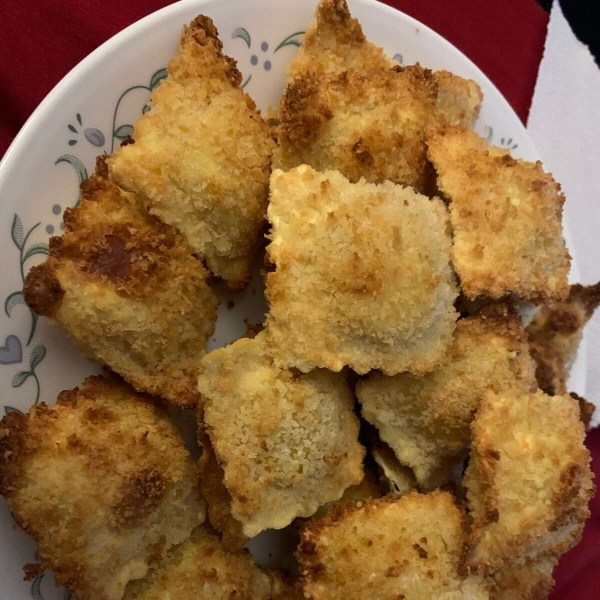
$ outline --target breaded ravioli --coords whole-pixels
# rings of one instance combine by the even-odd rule
[[[589,517],[588,503],[594,492],[589,452],[583,443],[585,435],[577,402],[567,395],[550,397],[539,391],[534,394],[519,395],[513,392],[498,394],[488,391],[472,425],[472,450],[465,478],[469,507],[473,522],[472,535],[465,554],[467,569],[475,573],[488,574],[515,560],[538,560],[544,557],[558,557],[579,541],[585,521]]]
[[[221,534],[221,542],[224,549],[228,551],[236,551],[243,547],[249,539],[243,532],[242,523],[234,518],[231,513],[232,498],[224,484],[224,471],[218,462],[208,436],[204,430],[203,425],[199,425],[198,440],[202,448],[202,454],[198,462],[200,492],[207,503],[207,516],[211,526]],[[203,423],[203,417],[199,413],[199,422]]]
[[[253,102],[240,88],[242,77],[233,60],[223,54],[217,30],[210,17],[200,16],[183,29],[179,52],[169,63],[167,79],[152,93],[152,109],[134,123],[135,144],[122,147],[109,161],[111,175],[120,186],[139,195],[150,211],[181,233],[214,274],[224,279],[232,290],[240,289],[248,280],[266,210],[271,153],[274,146],[268,130]]]
[[[286,170],[306,163],[321,171],[336,169],[354,183],[361,178],[378,184],[386,180],[421,188],[427,161],[424,130],[436,105],[437,83],[431,71],[416,65],[404,68],[386,56],[380,48],[366,41],[358,21],[352,18],[344,0],[322,0],[317,9],[315,19],[307,31],[298,55],[289,66],[288,83],[280,104],[279,147],[274,154],[274,167]]]
[[[484,139],[473,132],[460,127],[431,130],[428,140],[429,157],[437,172],[437,186],[450,201],[450,214],[454,239],[452,254],[454,266],[461,282],[461,288],[467,298],[472,299],[482,295],[497,298],[513,293],[522,299],[540,302],[558,301],[566,297],[569,289],[567,277],[570,266],[570,257],[565,245],[562,230],[562,212],[564,197],[551,175],[545,173],[540,162],[534,163],[513,159],[504,149],[487,147]]]
[[[487,600],[487,585],[472,578],[465,580],[459,575],[461,553],[464,540],[463,526],[464,516],[455,504],[452,495],[446,492],[436,491],[428,495],[411,492],[398,499],[392,497],[349,505],[342,505],[322,519],[306,523],[301,532],[301,543],[297,552],[305,598],[312,600],[363,600],[367,598],[375,600]]]
[[[527,328],[527,332],[532,355],[537,365],[536,375],[540,389],[551,395],[566,393],[568,376],[582,338],[584,327],[600,303],[600,283],[590,286],[576,284],[571,286],[567,300],[542,307]]]
[[[39,405],[32,407],[28,415],[11,412],[0,421],[0,492],[6,498],[18,524],[36,540],[40,565],[34,572],[52,569],[56,585],[65,585],[80,600],[121,600],[128,581],[144,577],[149,567],[171,547],[184,541],[195,527],[205,520],[205,506],[196,487],[197,471],[178,430],[167,418],[166,410],[151,397],[138,394],[120,379],[112,375],[105,377],[89,377],[79,389],[61,392],[55,406]]]
[[[279,573],[262,570],[255,565],[249,552],[245,551],[231,553],[227,552],[215,534],[206,527],[199,527],[193,533],[191,539],[170,550],[165,558],[143,579],[132,582],[127,587],[124,600],[290,600],[302,597]]]
[[[45,263],[32,268],[27,277],[24,288],[25,299],[33,311],[62,326],[86,355],[107,365],[140,391],[161,395],[178,404],[194,405],[198,398],[196,383],[200,358],[205,352],[205,342],[214,330],[218,298],[207,282],[208,273],[194,256],[190,247],[171,228],[148,214],[134,196],[122,192],[108,179],[105,158],[99,157],[95,174],[82,184],[82,202],[77,208],[65,210],[63,236],[51,238],[49,256]]]
[[[442,70],[433,73],[438,84],[438,91],[435,109],[435,122],[442,126],[460,126],[472,129],[479,115],[483,99],[483,94],[480,87],[475,81],[463,78],[450,72]]]
[[[389,377],[375,371],[358,384],[356,392],[362,407],[362,415],[369,422],[378,428],[380,437],[392,448],[401,464],[409,466],[414,472],[421,488],[427,490],[438,487],[448,479],[452,466],[465,459],[470,438],[470,425],[484,393],[488,388],[498,392],[513,390],[518,394],[536,390],[534,364],[529,354],[526,338],[517,311],[508,303],[485,307],[476,315],[458,321],[453,341],[441,367],[432,372],[420,377],[405,373]]]
[[[319,366],[339,372],[346,364],[361,375],[375,368],[391,375],[407,370],[417,373],[431,371],[440,363],[452,339],[456,316],[453,304],[457,292],[450,264],[450,238],[447,231],[447,210],[439,199],[430,200],[410,189],[387,182],[378,185],[361,182],[353,184],[336,171],[320,173],[305,165],[285,173],[276,169],[271,177],[271,198],[267,216],[272,225],[267,255],[276,270],[268,274],[266,294],[270,309],[267,319],[267,332],[275,361],[281,367],[295,367],[304,372]]]
[[[317,369],[306,375],[280,369],[275,366],[263,331],[253,339],[243,338],[228,346],[214,351],[204,357],[198,387],[202,397],[206,429],[218,460],[224,472],[224,483],[232,498],[231,512],[234,518],[242,522],[244,535],[251,537],[268,528],[280,529],[288,525],[294,518],[311,516],[321,505],[339,499],[346,488],[362,482],[364,449],[358,442],[359,422],[353,411],[354,397],[343,375]]]

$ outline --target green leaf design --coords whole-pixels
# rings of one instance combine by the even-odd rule
[[[168,73],[166,68],[161,68],[154,73],[151,78],[150,82],[149,87],[151,91],[155,89],[163,80],[167,78]]]
[[[6,315],[10,318],[12,310],[16,305],[22,304],[26,304],[23,293],[20,291],[11,293],[6,299],[4,308]]]
[[[78,133],[77,129],[73,126],[74,125],[69,124],[68,127],[69,130],[74,133]]]
[[[19,387],[33,374],[29,371],[20,371],[16,373],[11,382],[11,385],[14,389]]]
[[[23,412],[16,408],[8,406],[4,406],[4,410],[6,415],[7,415],[11,413],[16,413],[23,416],[24,414]]]
[[[146,104],[146,106],[145,104],[142,110],[142,113],[143,115],[147,113],[151,109],[150,105]]]
[[[11,231],[11,236],[13,241],[19,250],[22,250],[23,246],[24,238],[24,232],[22,223],[18,215],[15,213],[13,220]]]
[[[82,119],[80,113],[77,113],[76,116],[77,121],[81,127],[82,124]]]
[[[123,124],[114,132],[114,136],[121,140],[125,140],[128,136],[133,136],[134,132],[133,126],[129,124]]]
[[[304,35],[305,31],[297,31],[287,37],[275,48],[274,53],[275,53],[282,48],[288,46],[292,46],[301,47],[301,41],[295,38],[298,36]]]
[[[48,255],[49,251],[49,247],[47,243],[35,243],[27,249],[23,256],[23,262],[24,262],[33,256],[39,254]]]
[[[86,168],[82,161],[73,155],[68,154],[61,156],[56,160],[54,164],[65,163],[71,165],[76,172],[78,179],[80,185],[84,180],[88,178],[88,173]],[[81,194],[79,194],[78,199],[75,206],[79,205],[81,198]]]
[[[249,49],[251,45],[251,37],[248,31],[245,28],[239,27],[232,32],[232,39],[240,38],[244,40]]]
[[[42,345],[37,345],[33,350],[30,357],[30,366],[32,373],[35,369],[41,362],[44,358],[46,354],[46,348]]]

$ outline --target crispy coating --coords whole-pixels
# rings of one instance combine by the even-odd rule
[[[205,518],[205,506],[196,487],[197,472],[178,430],[167,418],[166,410],[151,397],[138,394],[120,379],[113,375],[108,377],[88,377],[81,388],[61,392],[55,406],[39,405],[32,407],[28,415],[9,413],[0,424],[0,491],[7,500],[17,522],[37,543],[41,571],[51,567],[56,585],[65,585],[81,600],[121,600],[128,581],[143,577],[152,563],[157,560],[173,545],[183,542]]]
[[[438,84],[438,90],[434,120],[438,126],[460,126],[472,129],[479,115],[483,99],[483,94],[478,84],[474,80],[465,79],[447,71],[442,70],[433,73]]]
[[[517,394],[535,390],[534,364],[529,354],[526,339],[518,313],[509,303],[502,304],[486,307],[476,315],[458,321],[454,338],[442,366],[435,371],[420,377],[405,373],[390,377],[374,372],[358,384],[356,393],[361,404],[363,417],[378,428],[382,440],[391,446],[400,462],[413,470],[421,489],[428,490],[438,487],[446,481],[453,466],[466,458],[472,420],[486,389],[498,392],[514,390]]]
[[[594,404],[591,403],[581,396],[573,392],[568,393],[572,398],[578,402],[580,410],[580,417],[583,424],[586,430],[590,428],[590,423],[596,408]]]
[[[214,330],[218,298],[207,282],[208,273],[194,256],[190,247],[169,227],[147,214],[142,205],[131,195],[123,193],[108,179],[105,158],[99,157],[95,174],[82,184],[82,203],[76,208],[64,211],[65,231],[61,237],[51,238],[49,256],[45,263],[32,268],[26,279],[24,291],[26,301],[35,312],[62,326],[86,355],[102,362],[121,375],[138,390],[161,395],[178,404],[193,405],[197,402],[196,382],[200,359],[205,350],[205,342]]]
[[[546,557],[558,557],[578,542],[585,522],[589,515],[588,503],[594,492],[589,452],[584,445],[584,428],[579,419],[579,406],[570,396],[548,396],[539,391],[534,394],[520,395],[514,392],[499,394],[487,391],[472,426],[472,447],[470,461],[464,478],[473,524],[472,535],[466,553],[466,568],[474,573],[489,574],[511,561],[528,559],[537,560]]]
[[[248,281],[267,202],[270,159],[274,144],[255,104],[240,88],[241,76],[233,60],[223,55],[217,30],[209,17],[199,16],[183,30],[179,52],[168,65],[168,78],[152,93],[152,109],[134,123],[135,144],[121,148],[109,161],[111,175],[122,188],[139,194],[151,212],[183,234],[194,250],[214,274],[225,279],[231,289],[240,289]]]
[[[231,553],[227,552],[217,537],[206,527],[199,527],[194,532],[191,539],[172,549],[156,568],[143,579],[128,584],[124,600],[165,600],[169,598],[180,600],[289,600],[302,597],[279,573],[265,571],[255,565],[249,552],[245,551]]]
[[[242,522],[244,534],[251,537],[268,528],[282,529],[297,517],[309,517],[323,504],[339,499],[347,487],[360,483],[363,478],[364,449],[358,442],[358,420],[353,412],[353,395],[342,374],[336,374],[323,370],[315,370],[306,375],[279,369],[273,364],[263,331],[253,339],[243,338],[204,357],[198,384],[203,400],[206,427],[218,461],[224,471],[224,483],[232,498],[232,516]]]
[[[505,567],[490,577],[491,588],[489,600],[545,600],[554,586],[553,570],[557,562],[555,558],[541,558],[537,561],[525,561]]]
[[[339,372],[346,364],[362,375],[375,367],[391,375],[406,370],[423,373],[434,369],[441,360],[452,338],[456,313],[452,304],[457,293],[449,262],[450,239],[447,233],[447,212],[441,200],[432,200],[389,182],[378,185],[362,182],[352,184],[337,172],[318,173],[306,165],[285,173],[276,170],[271,177],[271,200],[267,214],[272,226],[267,254],[277,270],[268,274],[266,295],[270,305],[267,321],[267,330],[276,364],[306,371],[319,366]]]
[[[567,300],[542,307],[527,328],[527,332],[532,355],[537,364],[536,375],[540,389],[550,395],[566,393],[568,376],[582,338],[584,327],[600,303],[600,282],[591,286],[576,284],[571,286]]]
[[[424,130],[436,104],[437,82],[431,71],[416,65],[404,68],[384,55],[382,49],[366,41],[359,23],[351,17],[344,0],[323,0],[317,8],[315,20],[308,29],[298,56],[289,66],[288,84],[280,103],[279,147],[274,154],[274,167],[288,170],[306,163],[321,171],[336,169],[354,183],[361,178],[379,184],[386,180],[422,188],[426,161]]]
[[[365,72],[398,66],[397,62],[386,56],[383,49],[367,41],[358,20],[352,17],[345,0],[321,0],[317,6],[314,19],[306,31],[302,45],[296,57],[288,66],[288,78],[291,82],[311,70],[318,76],[327,75],[337,75],[349,69]]]
[[[249,538],[243,534],[242,524],[232,516],[231,511],[232,498],[224,484],[224,471],[218,462],[208,436],[204,430],[204,426],[199,424],[198,441],[202,448],[202,454],[198,462],[199,476],[199,489],[207,504],[207,516],[212,527],[221,533],[221,541],[223,548],[227,551],[236,551],[243,547]],[[199,423],[202,418],[199,414]]]
[[[567,296],[569,288],[567,278],[571,260],[562,235],[562,210],[564,199],[559,186],[550,175],[544,172],[540,162],[534,163],[513,159],[505,150],[488,148],[484,140],[473,132],[459,127],[450,127],[445,129],[432,130],[428,136],[429,156],[437,172],[439,189],[450,199],[450,215],[454,236],[452,255],[455,269],[460,278],[463,293],[471,300],[483,294],[497,299],[511,293],[528,300],[545,302],[562,300]]]
[[[281,101],[280,112],[281,122],[278,135],[280,145],[274,156],[274,166],[285,171],[306,163],[321,171],[336,169],[354,183],[362,178],[369,182],[380,183],[386,180],[423,189],[426,160],[424,129],[435,106],[437,91],[434,78],[429,70],[416,65],[405,68],[385,69],[369,73],[350,70],[339,75],[320,78],[310,71],[296,79],[288,85]]]
[[[463,515],[455,505],[451,493],[437,491],[427,495],[411,492],[399,498],[390,497],[352,505],[342,505],[323,519],[306,523],[301,532],[301,543],[296,554],[301,566],[303,590],[306,598],[314,600],[362,600],[369,598],[380,600],[482,600],[487,599],[487,586],[473,579],[463,581],[459,574],[459,564],[464,537],[463,528]]]

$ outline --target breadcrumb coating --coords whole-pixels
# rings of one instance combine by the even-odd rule
[[[171,598],[181,600],[290,600],[302,597],[285,578],[275,571],[270,572],[261,569],[255,565],[249,552],[245,551],[230,553],[226,551],[217,537],[206,526],[195,529],[191,539],[170,550],[166,557],[144,579],[135,581],[128,585],[124,600],[166,600]]]
[[[168,65],[168,77],[152,94],[152,109],[134,123],[135,144],[121,148],[109,160],[111,175],[122,188],[139,194],[150,211],[181,233],[212,272],[226,280],[230,289],[241,289],[249,279],[267,202],[271,154],[274,146],[269,131],[254,103],[240,88],[241,76],[234,60],[224,55],[218,32],[211,19],[201,15],[184,28],[178,53]]]
[[[503,568],[488,579],[491,584],[489,600],[545,600],[554,586],[553,570],[557,562],[555,558],[550,557],[541,559],[535,562],[525,561]]]
[[[600,303],[600,282],[592,286],[572,285],[565,301],[542,307],[527,328],[527,332],[532,355],[537,364],[536,374],[539,387],[546,393],[552,395],[557,394],[561,395],[567,393],[567,381],[571,367],[575,361],[579,345],[583,336],[583,329]]]
[[[208,273],[194,256],[191,248],[168,226],[148,214],[134,196],[122,192],[108,179],[105,158],[99,156],[95,174],[82,184],[82,201],[78,207],[66,210],[64,216],[65,230],[62,236],[51,238],[49,255],[45,263],[32,268],[26,278],[24,292],[26,301],[33,311],[62,326],[84,354],[107,365],[140,391],[161,395],[178,404],[192,406],[197,402],[196,382],[200,359],[205,350],[205,343],[214,330],[219,299],[207,282]]]
[[[167,418],[166,410],[151,397],[138,394],[120,379],[113,375],[87,378],[81,388],[60,392],[56,406],[36,405],[24,416],[12,411],[0,421],[0,492],[7,500],[18,525],[36,540],[41,571],[51,568],[57,585],[65,585],[80,600],[120,600],[129,580],[144,577],[150,565],[161,558],[172,545],[182,543],[205,518],[205,506],[196,487],[197,472],[178,430]]]
[[[480,87],[475,81],[463,78],[450,72],[442,70],[433,72],[438,85],[438,91],[434,119],[435,123],[439,126],[459,126],[472,129],[479,115],[483,99],[483,94]]]
[[[535,390],[534,363],[529,355],[527,343],[518,313],[509,303],[487,306],[476,315],[458,321],[453,341],[441,367],[432,372],[420,377],[405,373],[390,377],[374,372],[358,384],[356,392],[362,407],[362,415],[367,421],[376,426],[383,441],[390,445],[401,464],[409,466],[414,472],[422,490],[434,489],[447,481],[452,467],[465,459],[470,438],[470,424],[486,390],[490,389],[497,392],[514,391],[519,394]]]
[[[567,278],[570,266],[570,257],[566,248],[562,232],[562,211],[564,197],[552,176],[544,172],[540,162],[534,163],[514,159],[503,149],[488,148],[484,139],[473,132],[459,127],[431,130],[428,137],[429,157],[436,169],[438,187],[450,201],[450,215],[454,237],[452,256],[455,269],[460,279],[463,293],[471,300],[483,294],[497,299],[512,292],[521,298],[538,302],[560,301],[566,297],[569,289]]]
[[[446,492],[436,491],[426,496],[413,492],[398,498],[391,497],[362,503],[342,505],[322,519],[306,523],[301,530],[301,543],[296,554],[301,566],[302,582],[305,598],[315,600],[362,600],[369,598],[380,600],[483,600],[487,600],[487,585],[472,578],[464,581],[459,574],[459,564],[464,537],[463,528],[464,516],[454,503],[452,495]]]
[[[430,200],[412,190],[388,182],[378,185],[361,182],[353,184],[336,172],[319,173],[305,165],[285,173],[276,169],[271,177],[271,199],[267,215],[272,226],[267,254],[276,271],[268,273],[266,295],[271,308],[267,318],[267,332],[275,361],[278,365],[307,371],[314,367],[324,367],[338,372],[347,364],[360,375],[377,368],[391,375],[407,369],[418,374],[430,371],[440,363],[451,341],[457,315],[452,304],[457,292],[449,262],[450,242],[446,209],[439,199]]]
[[[579,418],[579,406],[570,396],[548,396],[539,391],[534,394],[520,395],[514,392],[498,394],[487,391],[472,426],[472,447],[470,461],[464,478],[473,525],[472,536],[466,551],[466,568],[473,573],[489,574],[511,561],[528,559],[557,558],[579,541],[585,521],[589,517],[588,503],[594,492],[589,452],[583,444],[585,433]]]
[[[221,541],[223,548],[227,551],[237,551],[245,545],[249,538],[243,534],[242,524],[232,516],[231,511],[232,498],[224,484],[224,471],[218,462],[208,436],[203,425],[199,425],[198,438],[199,443],[202,448],[202,454],[198,462],[200,492],[207,503],[207,514],[209,522],[214,529],[221,533]],[[203,418],[199,412],[199,423],[203,423]]]
[[[214,351],[204,357],[198,385],[203,401],[206,428],[219,463],[224,471],[224,483],[232,498],[231,512],[234,518],[242,522],[244,535],[251,537],[268,528],[280,529],[288,525],[294,518],[311,516],[323,504],[339,499],[346,488],[362,482],[364,449],[358,442],[359,423],[353,412],[354,397],[343,376],[323,370],[315,370],[306,375],[277,368],[274,364],[263,331],[253,339],[242,338],[229,346]]]

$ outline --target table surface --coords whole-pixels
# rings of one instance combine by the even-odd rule
[[[3,23],[0,48],[0,157],[30,114],[59,80],[73,67],[108,38],[142,17],[170,3],[165,0],[104,0],[100,3],[77,0],[0,0]],[[424,23],[448,39],[480,67],[503,93],[522,120],[526,122],[544,45],[548,15],[535,0],[441,0],[424,2],[420,0],[385,0],[390,4]],[[597,495],[592,502],[592,517],[586,527],[583,541],[562,559],[555,572],[557,583],[551,600],[597,600],[600,588],[600,499]],[[587,442],[594,458],[592,467],[598,478],[600,472],[600,429],[589,433]]]

